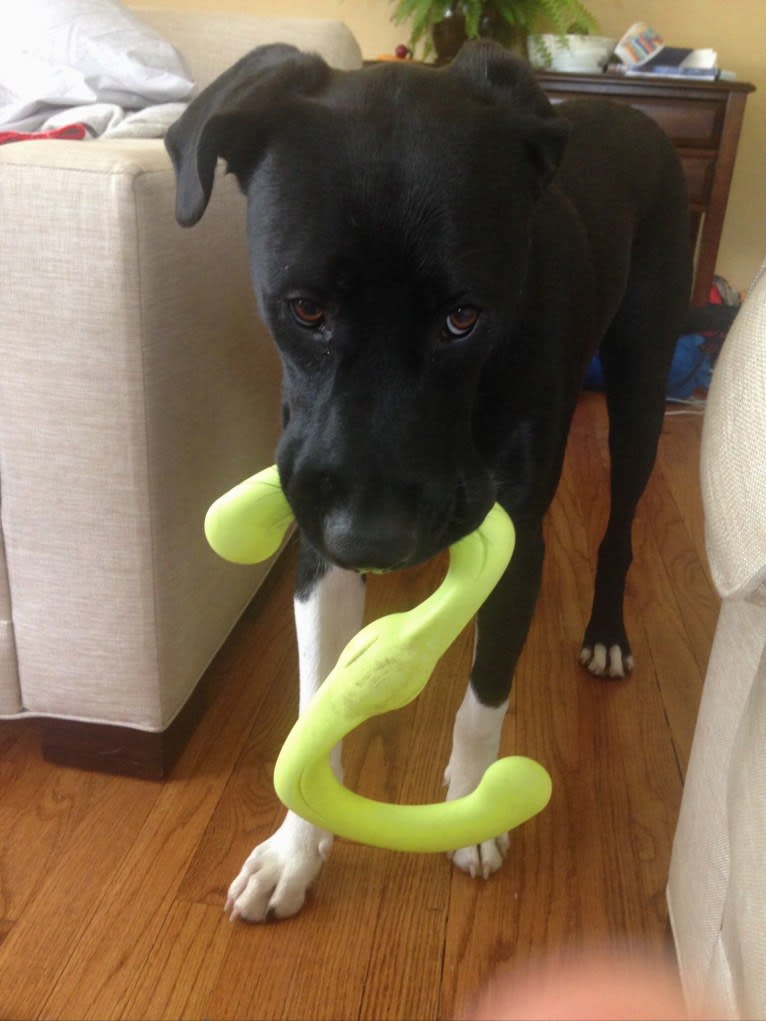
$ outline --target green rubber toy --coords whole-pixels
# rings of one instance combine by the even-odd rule
[[[375,801],[352,792],[336,779],[329,762],[330,753],[343,737],[369,717],[405,706],[423,690],[436,664],[496,585],[512,556],[515,539],[514,527],[504,510],[496,503],[479,528],[450,547],[450,564],[444,581],[432,595],[410,611],[386,616],[365,626],[348,644],[306,712],[298,720],[284,743],[275,767],[274,786],[281,801],[300,816],[337,835],[374,846],[401,851],[434,852],[451,851],[491,839],[527,821],[545,807],[551,796],[551,779],[541,764],[520,755],[493,762],[472,794],[452,801],[421,805],[399,805]],[[259,563],[277,550],[293,517],[282,490],[276,465],[236,486],[212,505],[205,519],[205,533],[212,548],[221,556],[237,563]]]

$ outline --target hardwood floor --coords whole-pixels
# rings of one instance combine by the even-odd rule
[[[562,485],[546,526],[548,554],[539,606],[517,675],[502,751],[526,753],[542,761],[553,775],[554,797],[543,814],[514,833],[509,862],[490,882],[474,881],[454,870],[444,856],[402,855],[338,842],[303,914],[292,921],[257,927],[228,923],[222,912],[225,888],[252,847],[272,831],[281,814],[270,784],[273,763],[296,709],[296,655],[291,616],[292,563],[289,553],[272,573],[268,598],[248,612],[211,668],[216,696],[169,781],[159,784],[57,768],[40,761],[33,722],[0,726],[0,1018],[99,1018],[428,1019],[460,1016],[499,965],[521,968],[540,955],[560,960],[584,947],[620,945],[635,955],[666,948],[667,930],[664,890],[675,821],[718,604],[705,565],[697,467],[700,418],[667,418],[658,463],[635,526],[635,559],[627,596],[627,619],[637,663],[633,679],[609,683],[592,678],[575,663],[591,599],[592,567],[607,511],[606,426],[602,397],[585,395],[576,413]],[[440,799],[454,713],[470,666],[467,632],[445,658],[417,703],[364,726],[347,742],[347,782],[364,793],[391,800],[418,801]],[[438,565],[370,581],[369,615],[411,605],[433,587]]]

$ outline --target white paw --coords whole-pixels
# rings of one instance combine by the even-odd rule
[[[501,867],[509,849],[510,838],[507,832],[498,837],[484,842],[482,844],[460,849],[449,855],[455,866],[467,873],[473,878],[481,877],[487,879]]]
[[[470,686],[456,717],[453,733],[453,744],[450,759],[445,771],[444,781],[447,788],[447,801],[456,800],[471,793],[477,786],[487,768],[497,758],[503,722],[507,708],[507,702],[497,707],[484,706],[479,703]],[[510,841],[507,832],[479,844],[459,849],[448,854],[454,864],[474,878],[481,877],[487,879],[501,867],[507,853]]]
[[[580,663],[596,676],[606,676],[614,678],[624,677],[632,671],[635,665],[633,656],[629,654],[624,654],[620,646],[616,644],[608,648],[603,644],[597,643],[591,648],[587,646],[582,649],[579,657]]]
[[[232,922],[240,918],[249,922],[263,922],[270,918],[283,919],[298,914],[305,901],[306,893],[318,874],[332,847],[333,836],[289,812],[284,822],[276,833],[253,850],[229,889],[225,909]]]

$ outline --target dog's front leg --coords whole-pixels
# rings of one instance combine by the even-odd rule
[[[516,522],[517,544],[511,564],[478,613],[474,660],[470,684],[455,720],[451,755],[445,774],[448,801],[472,793],[489,765],[497,759],[514,670],[526,637],[539,589],[544,549],[540,525],[528,527]],[[509,846],[508,833],[503,833],[479,845],[460,849],[451,854],[454,864],[472,876],[487,878],[501,867]]]
[[[253,922],[263,921],[270,917],[285,918],[296,914],[303,905],[307,891],[317,875],[332,846],[334,836],[288,811],[283,823],[271,837],[254,849],[229,889],[226,907],[232,920],[240,918]],[[310,549],[302,549],[294,605],[298,644],[300,687],[299,712],[303,713],[345,646],[361,627],[364,607],[364,581],[358,574],[326,566]],[[342,780],[341,749],[339,745],[332,754],[332,766],[338,778]]]

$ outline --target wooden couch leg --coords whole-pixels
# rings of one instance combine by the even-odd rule
[[[122,726],[47,718],[40,719],[43,758],[56,765],[158,781],[167,778],[201,718],[207,704],[204,678],[171,725],[163,732],[147,732]]]

